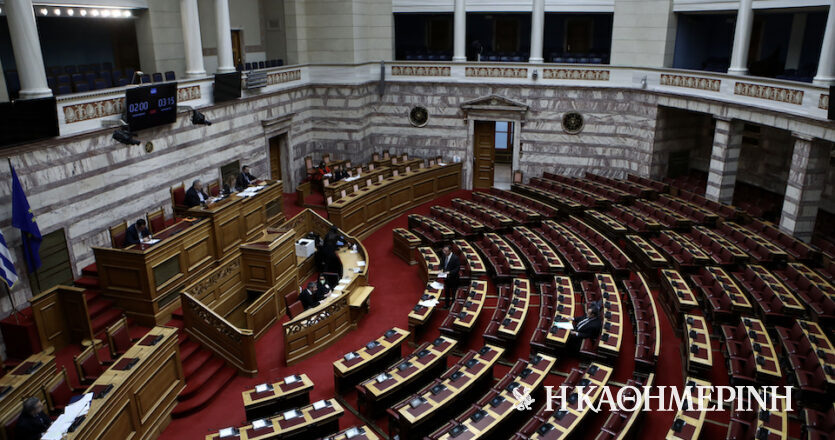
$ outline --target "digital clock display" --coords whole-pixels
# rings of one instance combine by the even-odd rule
[[[175,123],[177,113],[177,82],[160,83],[127,89],[125,102],[126,112],[126,120],[132,132],[156,126]]]

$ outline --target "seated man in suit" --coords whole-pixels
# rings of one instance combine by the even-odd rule
[[[250,173],[250,169],[248,166],[244,165],[241,172],[238,176],[236,182],[236,188],[241,191],[252,185],[256,183],[256,177]]]
[[[134,224],[127,228],[125,235],[125,246],[131,246],[129,245],[139,244],[140,242],[150,238],[150,234],[147,227],[146,220],[144,219],[138,219]]]
[[[50,417],[45,414],[42,402],[36,397],[28,397],[23,404],[23,409],[15,427],[14,439],[19,440],[39,440],[52,423]]]
[[[325,298],[325,296],[329,294],[332,290],[332,288],[327,282],[324,275],[320,274],[318,280],[317,287],[317,291],[316,300],[320,301]]]
[[[582,316],[574,318],[574,329],[570,333],[571,336],[569,344],[572,344],[578,348],[584,339],[597,338],[600,334],[602,330],[602,320],[600,317],[600,302],[591,302],[586,304],[586,314]]]
[[[202,180],[196,179],[186,193],[185,199],[185,203],[189,208],[200,205],[209,205],[209,197],[203,190]]]
[[[317,283],[312,281],[308,283],[306,288],[301,291],[299,298],[305,310],[315,307],[319,305],[319,300],[317,300]]]

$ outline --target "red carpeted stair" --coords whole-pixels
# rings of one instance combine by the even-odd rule
[[[180,343],[180,350],[186,386],[178,397],[179,404],[175,407],[172,413],[173,417],[184,417],[201,409],[237,375],[235,369],[229,366],[221,359],[186,336]]]
[[[93,333],[97,338],[101,338],[105,329],[119,319],[124,312],[120,309],[114,307],[114,301],[103,298],[100,294],[100,287],[96,264],[94,263],[87,266],[82,269],[82,276],[74,280],[74,285],[86,289],[85,294]]]

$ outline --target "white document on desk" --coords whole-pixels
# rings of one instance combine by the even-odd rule
[[[56,419],[47,431],[42,437],[42,440],[60,440],[68,431],[75,419],[81,416],[86,415],[89,410],[91,402],[93,398],[93,393],[86,393],[77,401],[67,406],[63,414]]]
[[[421,306],[429,308],[434,307],[440,302],[437,299],[433,298],[432,299],[424,300],[419,301],[418,304]]]
[[[443,284],[436,281],[432,281],[429,286],[433,289],[441,289],[445,286]]]
[[[572,330],[574,329],[573,324],[569,321],[558,321],[554,323],[554,326],[561,329]]]
[[[345,289],[346,285],[342,284],[338,285],[334,288],[334,291],[341,291]]]
[[[447,277],[447,273],[445,272],[439,272],[437,275],[438,278],[443,279]]]
[[[157,243],[161,241],[160,239],[149,239],[142,242],[145,244],[152,245]]]

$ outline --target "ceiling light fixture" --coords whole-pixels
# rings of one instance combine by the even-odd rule
[[[101,11],[101,16],[104,17],[109,17],[110,15],[110,10],[109,10],[106,9]]]
[[[99,15],[99,11],[96,9],[92,9],[91,11],[91,15],[94,17],[98,17]]]
[[[54,15],[59,16],[61,15],[61,10],[59,8],[55,8],[53,11]]]
[[[123,13],[123,17],[128,18],[132,17],[132,12],[129,10],[124,10]]]
[[[85,17],[87,14],[87,10],[83,9],[82,8],[79,12],[79,14],[83,17]]]
[[[41,8],[40,11],[41,14],[45,16],[48,15],[48,9],[44,8]]]
[[[73,16],[74,14],[74,10],[72,9],[68,9],[67,11],[67,15],[69,16]]]

